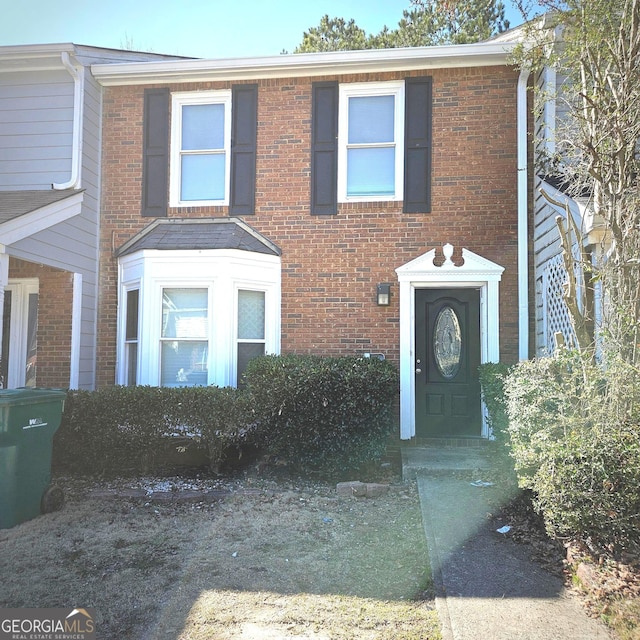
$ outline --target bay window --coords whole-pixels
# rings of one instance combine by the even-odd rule
[[[192,386],[203,385],[234,386],[240,382],[248,362],[254,357],[268,353],[280,353],[280,256],[244,251],[243,250],[141,250],[119,258],[121,291],[119,313],[118,361],[116,380],[118,384],[146,384],[154,386]]]

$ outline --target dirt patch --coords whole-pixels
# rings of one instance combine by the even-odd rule
[[[0,532],[0,607],[95,607],[99,638],[166,639],[306,638],[310,639],[377,638],[426,640],[440,638],[430,588],[428,559],[415,484],[395,484],[385,496],[365,498],[338,496],[333,485],[247,479],[233,481],[168,479],[102,484],[59,478],[68,500],[63,510]]]

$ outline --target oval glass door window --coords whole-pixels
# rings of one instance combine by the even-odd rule
[[[451,379],[455,377],[460,368],[462,352],[462,340],[459,320],[452,306],[446,305],[439,312],[436,319],[434,328],[433,343],[434,358],[438,369],[440,373],[444,378]]]

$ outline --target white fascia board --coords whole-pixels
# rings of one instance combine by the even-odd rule
[[[0,72],[13,72],[36,71],[64,69],[61,53],[74,54],[76,48],[73,43],[59,44],[19,45],[0,47]]]
[[[0,242],[4,245],[10,245],[67,220],[81,213],[84,192],[80,192],[57,202],[47,205],[8,221],[0,225]]]
[[[483,43],[443,46],[295,54],[254,58],[207,59],[92,65],[91,71],[100,84],[107,86],[115,86],[149,84],[161,82],[175,83],[225,80],[241,80],[289,77],[302,77],[409,70],[504,65],[511,64],[510,56],[515,46],[515,42]]]

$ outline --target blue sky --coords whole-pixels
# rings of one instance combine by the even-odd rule
[[[393,29],[402,17],[402,11],[410,6],[410,0],[324,0],[320,2],[305,0],[9,0],[0,0],[0,45],[63,43],[67,42],[113,48],[131,48],[165,54],[212,58],[277,55],[284,50],[291,52],[301,42],[304,31],[318,24],[322,15],[352,19],[368,33],[377,33],[385,24]],[[512,27],[521,21],[509,0],[504,0]]]

